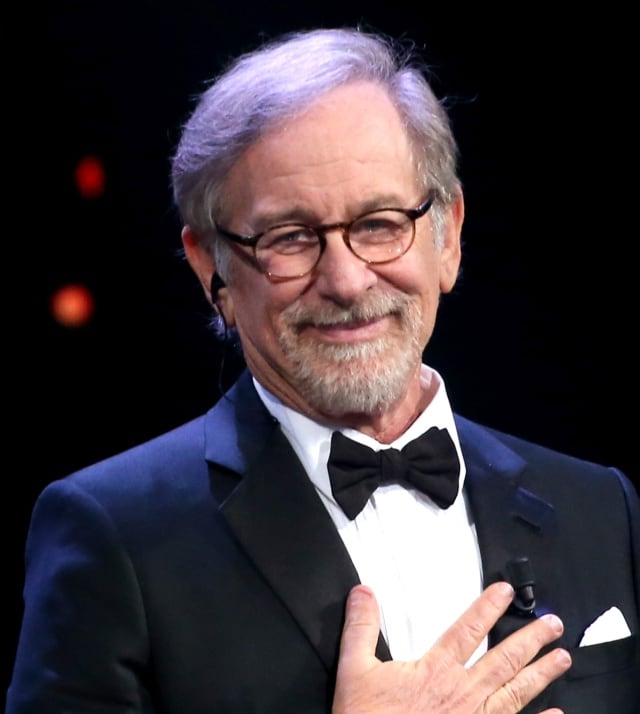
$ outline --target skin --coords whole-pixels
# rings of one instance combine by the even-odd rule
[[[434,329],[440,295],[453,289],[460,263],[460,236],[464,209],[462,197],[447,213],[444,246],[436,250],[430,214],[416,221],[416,239],[408,252],[395,262],[370,266],[352,255],[337,230],[328,234],[326,251],[311,275],[273,284],[247,261],[235,258],[227,290],[219,293],[227,324],[235,324],[239,332],[247,365],[257,380],[289,406],[322,423],[356,428],[387,444],[402,433],[424,407],[430,395],[423,393],[419,376],[422,352]],[[229,207],[224,226],[236,233],[250,235],[285,219],[317,224],[350,220],[368,210],[385,206],[406,208],[418,206],[425,198],[411,162],[410,147],[396,111],[384,91],[374,84],[360,83],[336,89],[311,106],[303,116],[273,130],[247,150],[231,170],[226,186]],[[340,412],[311,398],[296,371],[295,355],[302,354],[305,365],[311,365],[318,380],[329,384],[341,378],[348,360],[352,380],[360,379],[353,391],[363,392],[373,371],[383,375],[411,347],[399,381],[386,397],[367,410]],[[206,290],[215,266],[210,255],[186,226],[182,236],[187,256]],[[395,311],[376,309],[381,302],[405,299],[413,327]],[[322,358],[322,348],[339,350],[349,346],[362,349],[360,358]],[[325,325],[304,318],[301,324],[289,324],[286,316],[297,311],[308,316],[325,314]],[[369,319],[349,315],[349,310],[361,309],[369,304]]]
[[[508,607],[513,597],[513,591],[509,583],[496,583],[491,585],[445,633],[421,659],[410,662],[380,662],[374,655],[380,626],[378,605],[371,590],[362,584],[351,590],[346,609],[346,621],[342,636],[335,694],[332,713],[338,714],[513,714],[519,711],[545,689],[549,683],[568,670],[571,664],[570,654],[563,649],[555,649],[527,665],[543,646],[554,641],[563,631],[563,624],[556,615],[545,615],[518,631],[490,650],[471,667],[466,668],[465,663],[482,639]],[[546,709],[542,714],[562,714],[562,709]]]
[[[447,210],[442,248],[436,247],[430,213],[417,221],[415,241],[407,253],[394,262],[371,266],[353,256],[337,230],[327,234],[327,248],[315,269],[305,277],[274,283],[255,269],[249,248],[234,250],[227,286],[219,291],[217,304],[228,325],[238,328],[247,365],[257,380],[288,406],[323,424],[355,428],[387,444],[404,432],[433,396],[419,378],[423,350],[433,333],[440,296],[454,287],[460,264],[464,208],[462,196]],[[351,220],[369,210],[382,207],[416,208],[425,198],[412,165],[410,148],[397,112],[382,89],[369,83],[357,83],[331,91],[302,116],[274,128],[247,150],[230,171],[226,186],[228,214],[217,218],[228,230],[249,236],[282,221],[324,224]],[[374,653],[380,627],[378,606],[371,590],[359,584],[348,597],[333,710],[334,714],[409,714],[416,712],[459,714],[509,714],[519,710],[571,665],[565,650],[555,650],[528,665],[542,647],[559,637],[563,626],[556,616],[541,617],[515,633],[466,670],[464,664],[507,607],[514,593],[507,583],[491,585],[424,657],[414,662],[378,662]],[[186,255],[210,299],[209,286],[216,265],[204,242],[186,225],[182,234]],[[357,407],[357,394],[372,391],[372,402]]]

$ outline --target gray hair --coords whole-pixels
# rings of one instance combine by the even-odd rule
[[[381,34],[365,32],[356,28],[303,30],[287,34],[237,58],[201,94],[193,112],[186,122],[172,161],[172,182],[174,199],[182,220],[198,236],[209,240],[221,274],[226,274],[226,252],[215,238],[215,219],[225,214],[225,180],[232,166],[250,146],[277,123],[293,118],[319,97],[342,85],[356,81],[372,81],[385,88],[401,117],[410,142],[417,175],[424,188],[435,192],[432,214],[436,236],[441,234],[445,207],[460,195],[460,184],[457,174],[458,149],[447,113],[426,79],[427,68],[420,62],[413,45],[404,45]]]

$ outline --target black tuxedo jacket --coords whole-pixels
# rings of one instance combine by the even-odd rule
[[[48,485],[36,503],[28,538],[24,617],[6,714],[324,714],[330,711],[345,598],[359,578],[338,534],[289,443],[256,394],[246,373],[232,391],[204,416],[158,438]],[[572,651],[574,667],[525,711],[534,712],[555,704],[569,714],[637,714],[640,710],[640,510],[637,492],[620,472],[565,456],[456,417],[467,468],[466,490],[476,526],[486,583],[505,577],[505,563],[514,556],[527,555],[534,570],[538,614],[553,610],[566,624],[561,644]],[[621,640],[577,648],[584,629],[611,605],[622,610],[633,636]],[[491,633],[492,644],[527,622],[527,617],[507,613]],[[377,656],[388,660],[389,650],[380,636]]]

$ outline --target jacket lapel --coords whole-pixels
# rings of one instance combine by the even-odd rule
[[[206,457],[212,468],[212,489],[221,504],[221,510],[238,541],[306,634],[329,671],[335,667],[344,617],[344,606],[349,589],[359,582],[358,574],[331,519],[286,438],[257,395],[249,373],[244,373],[231,391],[206,416]],[[534,572],[536,600],[535,617],[551,610],[550,599],[566,596],[556,590],[561,582],[554,559],[549,557],[557,533],[553,506],[522,481],[528,464],[489,431],[461,417],[455,417],[467,469],[465,487],[478,537],[485,585],[507,577],[506,563],[519,555],[528,557]],[[491,646],[527,622],[528,618],[510,610],[496,625],[489,636]],[[388,647],[380,635],[376,654],[383,660],[391,659]]]
[[[533,572],[536,603],[534,613],[527,615],[512,608],[501,618],[490,634],[490,645],[494,644],[535,617],[553,609],[551,603],[569,595],[559,591],[563,582],[557,561],[553,556],[557,532],[554,506],[536,492],[535,479],[530,478],[531,466],[484,428],[458,417],[457,424],[467,469],[465,488],[474,520],[481,556],[485,586],[499,580],[508,580],[506,564],[516,557],[528,557]]]
[[[249,557],[284,603],[320,656],[329,671],[335,668],[343,624],[346,597],[350,589],[359,582],[358,574],[331,519],[288,441],[257,395],[249,375],[245,373],[234,388],[206,417],[207,461],[225,470],[212,473],[212,486],[217,497],[221,499],[221,510],[234,534]],[[378,646],[378,657],[390,659],[388,649],[381,636]],[[221,455],[220,444],[225,444]]]

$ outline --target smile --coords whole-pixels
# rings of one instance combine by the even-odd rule
[[[348,343],[360,341],[369,341],[380,338],[387,332],[390,316],[386,315],[373,318],[353,320],[344,322],[325,324],[308,324],[304,326],[305,331],[309,331],[323,341],[342,343]]]

